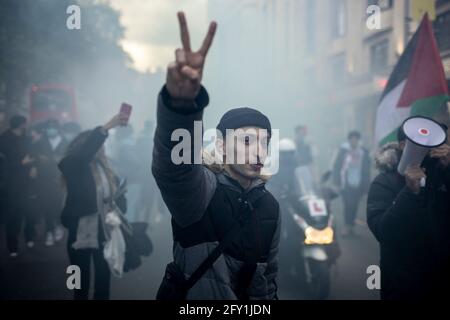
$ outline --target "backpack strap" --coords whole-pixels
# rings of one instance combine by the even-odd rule
[[[231,243],[234,238],[238,235],[241,230],[241,224],[243,220],[250,217],[245,216],[250,212],[252,215],[254,208],[253,204],[264,195],[265,191],[264,189],[260,192],[251,192],[249,196],[243,199],[246,210],[244,210],[234,222],[231,228],[219,242],[219,244],[191,275],[186,281],[185,286],[187,290],[191,289],[214,263],[224,251]],[[240,286],[246,290],[251,280],[256,269],[256,263],[259,253],[258,255],[254,254],[247,258],[243,268],[247,272],[240,272],[241,275],[245,275],[242,280],[242,285]]]
[[[252,280],[257,267],[257,262],[261,255],[260,249],[260,244],[261,240],[258,219],[255,212],[254,205],[267,191],[263,188],[258,188],[245,195],[244,203],[248,206],[249,216],[248,218],[252,220],[253,230],[256,243],[257,247],[255,250],[246,251],[244,258],[244,263],[239,271],[238,280],[238,285],[236,294],[239,300],[248,300],[247,288],[248,288]]]
[[[187,290],[191,289],[199,280],[214,263],[219,257],[230,243],[236,237],[240,230],[240,219],[235,221],[229,231],[225,235],[223,239],[219,243],[219,244],[211,253],[201,264],[187,280],[185,285]]]

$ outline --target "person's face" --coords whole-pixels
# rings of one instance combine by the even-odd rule
[[[46,132],[48,137],[50,138],[54,138],[54,137],[58,136],[59,132],[57,128],[52,126],[48,128],[47,128]]]
[[[222,140],[218,139],[218,149],[223,151],[225,163],[234,171],[240,175],[248,179],[253,179],[257,177],[261,174],[261,170],[266,159],[268,152],[269,137],[267,130],[255,127],[244,127],[236,130],[232,136],[227,136],[224,144]]]
[[[360,142],[360,139],[356,137],[351,137],[349,140],[350,146],[354,149],[358,147]]]

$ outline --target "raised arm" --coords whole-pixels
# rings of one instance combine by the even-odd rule
[[[108,135],[109,130],[120,125],[126,125],[127,119],[125,115],[121,114],[117,114],[109,121],[105,125],[97,127],[92,131],[84,142],[74,150],[74,152],[68,155],[61,160],[59,166],[62,170],[76,166],[81,166],[88,165],[94,158],[97,153],[103,145]]]
[[[201,85],[204,64],[206,55],[211,45],[216,29],[216,23],[212,22],[202,46],[196,53],[191,50],[188,28],[184,13],[180,12],[178,16],[181,34],[182,48],[175,51],[175,61],[168,66],[166,82],[158,97],[157,116],[157,125],[154,140],[152,171],[165,202],[176,222],[181,226],[187,226],[198,221],[203,215],[215,190],[216,182],[214,174],[200,164],[193,164],[194,155],[200,158],[201,148],[195,148],[196,145],[200,146],[201,142],[194,143],[194,121],[202,121],[203,109],[207,106],[209,99],[207,92]],[[173,149],[180,141],[172,141],[172,133],[179,128],[189,131],[191,139],[190,163],[175,164],[171,156]]]

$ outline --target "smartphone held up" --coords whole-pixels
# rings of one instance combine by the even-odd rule
[[[126,116],[126,124],[128,124],[129,119],[131,115],[132,110],[132,106],[131,105],[126,103],[122,103],[120,109],[119,113]]]

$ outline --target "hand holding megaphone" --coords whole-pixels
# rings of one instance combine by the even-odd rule
[[[420,192],[420,187],[425,187],[425,174],[423,170],[420,166],[423,160],[432,148],[438,147],[444,144],[447,139],[447,133],[439,123],[431,119],[423,117],[411,117],[403,122],[402,129],[406,136],[406,143],[397,169],[400,175],[405,176],[407,184],[413,192]],[[417,179],[419,179],[419,189],[417,190]],[[408,175],[406,174],[408,170]]]
[[[450,147],[448,144],[444,144],[436,148],[431,150],[430,153],[430,157],[433,158],[438,159],[443,167],[448,167],[450,164]]]
[[[413,193],[418,194],[420,193],[420,188],[424,186],[424,182],[426,178],[425,169],[420,167],[419,165],[411,165],[406,168],[405,173],[405,182],[407,186]]]

